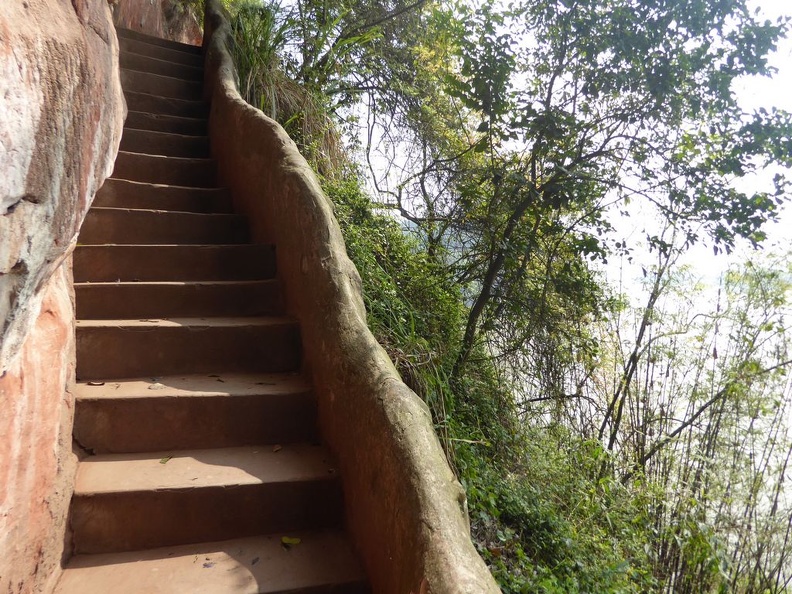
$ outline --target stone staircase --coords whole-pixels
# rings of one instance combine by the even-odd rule
[[[70,513],[72,552],[56,591],[60,594],[186,593],[369,592],[367,581],[344,531],[341,481],[329,452],[318,443],[316,406],[311,387],[301,375],[300,330],[295,320],[285,316],[275,272],[274,246],[248,244],[246,219],[233,213],[229,192],[218,186],[206,135],[208,107],[202,100],[202,58],[199,49],[119,29],[122,76],[129,112],[113,176],[102,187],[84,223],[73,258],[77,315],[77,377],[74,438],[87,456],[80,462]]]

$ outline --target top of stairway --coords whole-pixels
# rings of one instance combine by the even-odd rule
[[[149,35],[129,29],[118,27],[116,29],[118,37],[139,41],[173,50],[200,55],[202,52],[202,46],[192,45],[165,39]]]

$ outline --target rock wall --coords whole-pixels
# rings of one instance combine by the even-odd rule
[[[0,380],[0,522],[0,592],[7,593],[47,592],[51,590],[59,574],[59,564],[64,551],[67,513],[77,458],[71,454],[73,410],[73,398],[69,389],[74,373],[74,334],[72,318],[71,277],[67,264],[56,271],[46,288],[40,313],[12,366]]]
[[[117,26],[141,32],[153,36],[194,45],[200,45],[202,41],[202,30],[194,11],[199,10],[202,4],[199,0],[116,0],[114,10],[114,20]]]
[[[0,374],[8,367],[15,352],[19,350],[36,315],[44,286],[73,244],[85,214],[97,189],[111,172],[123,124],[124,106],[117,69],[118,47],[106,0],[3,0],[0,9],[0,201]]]
[[[0,589],[4,594],[48,591],[57,576],[63,548],[66,516],[75,466],[71,451],[72,398],[69,391],[73,378],[73,311],[69,257],[81,223],[97,189],[111,172],[121,133],[125,109],[118,74],[118,45],[107,0],[0,0]]]

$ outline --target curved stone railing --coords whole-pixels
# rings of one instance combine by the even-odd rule
[[[206,54],[206,95],[211,98],[210,132],[212,147],[223,183],[231,188],[236,208],[249,216],[253,240],[272,242],[277,246],[278,270],[290,312],[300,320],[306,361],[306,372],[312,377],[319,405],[319,419],[322,436],[337,456],[344,483],[347,526],[366,567],[374,592],[399,594],[431,592],[435,594],[500,592],[471,542],[464,493],[448,465],[432,426],[428,408],[401,380],[391,361],[367,328],[359,274],[349,259],[330,203],[320,189],[317,179],[282,127],[243,101],[236,88],[234,66],[227,49],[230,28],[219,0],[206,0],[204,46]]]

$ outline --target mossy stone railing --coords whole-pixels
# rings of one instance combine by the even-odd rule
[[[278,272],[289,312],[300,320],[307,375],[312,379],[317,397],[321,435],[337,458],[343,480],[347,528],[367,570],[374,593],[488,594],[500,591],[470,539],[464,492],[448,465],[436,436],[426,404],[402,382],[395,368],[368,328],[358,272],[347,257],[341,232],[330,204],[312,171],[282,127],[243,101],[237,90],[233,62],[228,50],[230,27],[220,0],[206,0],[204,49],[206,59],[205,94],[211,102],[210,131],[212,152],[217,161],[220,180],[231,189],[236,209],[249,217],[253,240],[276,244]]]

